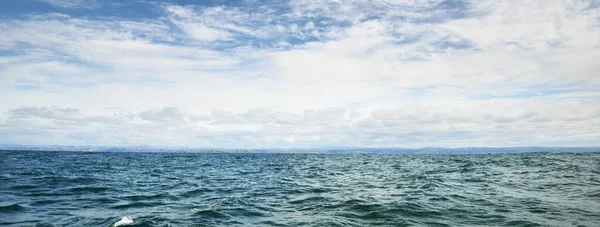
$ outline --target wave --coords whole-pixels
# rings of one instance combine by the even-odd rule
[[[133,224],[133,219],[131,217],[125,216],[120,219],[120,220],[116,222],[111,226],[116,227],[122,226],[129,225]]]
[[[141,208],[154,207],[158,206],[165,205],[165,203],[159,202],[131,202],[133,203],[129,203],[112,206],[109,208],[114,209],[118,209],[118,210],[134,208]]]
[[[2,206],[0,206],[0,213],[12,213],[24,211],[26,210],[26,208],[20,205],[15,203],[15,204],[6,205]]]
[[[221,154],[99,153],[88,157],[75,152],[46,156],[43,162],[34,153],[16,153],[23,156],[0,169],[0,225],[25,226],[47,225],[64,226],[111,226],[124,217],[135,217],[132,226],[191,226],[197,224],[210,226],[491,226],[600,226],[597,216],[600,180],[600,153],[581,154],[457,155],[284,155]],[[14,153],[0,151],[0,160],[10,160]]]

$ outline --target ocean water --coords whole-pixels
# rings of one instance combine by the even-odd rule
[[[185,153],[104,153],[4,151],[0,153],[0,226],[110,226],[126,215],[133,219],[132,226],[435,226],[600,226],[600,153],[540,153],[461,155],[343,154],[219,154]]]

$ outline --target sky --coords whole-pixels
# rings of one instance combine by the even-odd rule
[[[323,0],[210,1],[174,0],[1,0],[0,5],[0,144],[45,145],[169,146],[217,148],[404,147],[544,146],[600,146],[600,0]]]

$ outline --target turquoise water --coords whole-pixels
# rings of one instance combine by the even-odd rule
[[[110,226],[124,216],[131,216],[134,226],[413,226],[600,226],[600,153],[545,153],[469,155],[299,154],[228,154],[176,153],[101,153],[1,151],[0,156],[0,225],[17,226]]]

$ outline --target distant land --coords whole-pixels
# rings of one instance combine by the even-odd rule
[[[356,153],[404,154],[474,154],[497,153],[515,153],[538,152],[568,152],[572,153],[587,152],[600,152],[600,147],[541,147],[537,146],[525,147],[472,147],[452,148],[436,147],[414,148],[383,148],[361,147],[343,147],[321,148],[275,148],[253,149],[213,148],[164,147],[146,146],[76,146],[54,145],[26,145],[0,144],[0,151],[59,151],[82,152],[168,152],[191,153],[329,153],[333,154]]]

